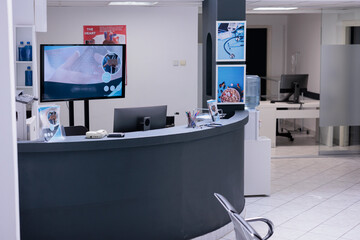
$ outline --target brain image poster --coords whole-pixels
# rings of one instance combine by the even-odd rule
[[[90,25],[85,25],[84,27],[83,25],[83,30],[84,44],[126,44],[126,25],[96,25],[98,26]]]
[[[245,93],[246,65],[218,65],[216,70],[216,86],[217,102],[220,104],[245,104]]]

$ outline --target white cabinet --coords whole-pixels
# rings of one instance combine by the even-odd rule
[[[22,90],[26,93],[37,97],[39,96],[38,91],[37,64],[36,37],[35,30],[35,26],[31,25],[16,25],[14,31],[15,48],[14,52],[16,61],[15,62],[15,72],[16,86],[16,90]],[[32,45],[32,61],[20,61],[19,56],[19,45],[22,40],[26,46],[27,41]],[[32,86],[26,86],[25,81],[25,72],[28,66],[30,66],[32,70]],[[32,111],[32,115],[35,115],[37,107],[37,101],[32,106],[28,106],[27,109]]]
[[[249,114],[249,120],[245,127],[244,155],[244,195],[248,196],[263,195],[270,195],[271,177],[271,142],[269,138],[265,137],[259,137],[259,110],[248,110]]]
[[[257,140],[245,140],[244,145],[245,149],[244,156],[244,195],[249,196],[266,195],[270,195],[271,191],[271,142],[269,138],[260,136]]]

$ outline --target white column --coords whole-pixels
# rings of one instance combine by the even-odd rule
[[[15,90],[13,44],[13,31],[12,0],[0,0],[0,31],[3,35],[0,39],[0,68],[1,76],[0,99],[0,108],[1,112],[0,123],[0,147],[1,151],[0,156],[0,239],[13,240],[20,240],[19,221],[19,209],[18,186],[17,150],[15,108]]]

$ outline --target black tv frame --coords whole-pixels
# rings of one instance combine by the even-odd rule
[[[66,101],[87,100],[106,99],[110,99],[125,98],[125,94],[126,70],[126,44],[72,44],[40,44],[40,102],[57,102]],[[47,46],[88,46],[86,47],[93,46],[123,46],[122,57],[122,96],[102,97],[77,98],[75,96],[74,98],[54,99],[44,99],[44,66],[44,47]]]

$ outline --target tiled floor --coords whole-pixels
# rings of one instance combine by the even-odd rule
[[[344,158],[338,157],[336,158],[298,158],[276,159],[272,159],[272,193],[270,197],[246,198],[245,217],[251,217],[262,216],[271,219],[275,226],[275,231],[274,236],[270,239],[279,240],[288,240],[292,239],[307,240],[360,240],[360,157],[348,157]],[[267,229],[262,225],[253,225],[260,233],[265,234]],[[235,240],[235,235],[233,231],[220,240]]]
[[[305,240],[360,240],[360,156],[344,157],[324,157],[318,156],[318,146],[312,144],[306,145],[295,145],[280,146],[272,150],[272,193],[270,197],[246,197],[245,218],[262,216],[272,220],[275,226],[275,232],[271,240],[288,240],[292,239]],[[257,223],[254,227],[262,234],[266,234],[266,226]],[[235,233],[232,231],[220,239],[225,240],[235,240]]]

